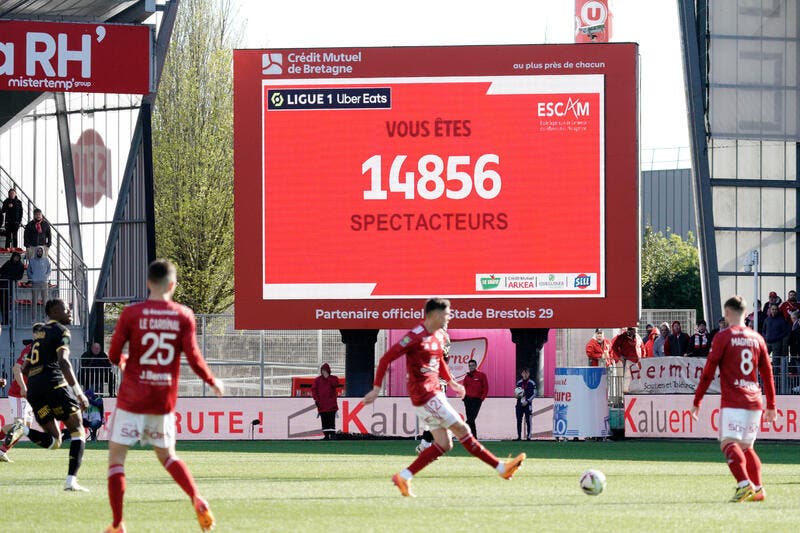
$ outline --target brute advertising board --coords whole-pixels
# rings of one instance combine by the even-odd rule
[[[234,51],[235,188],[237,244],[236,264],[236,328],[380,328],[412,323],[422,318],[421,302],[429,296],[444,296],[453,300],[454,327],[518,327],[593,326],[598,315],[610,323],[628,323],[638,316],[638,244],[636,44],[595,45],[264,50]]]
[[[697,389],[707,358],[679,357],[644,358],[638,362],[629,366],[630,380],[626,393],[637,394],[683,394],[692,393]],[[717,370],[715,377],[707,390],[711,393],[720,393],[719,370]]]
[[[321,425],[313,401],[309,398],[178,398],[176,412],[177,436],[179,440],[238,440],[305,439],[322,437]],[[365,407],[360,398],[340,398],[336,429],[345,433],[368,434],[379,436],[413,437],[421,433],[414,409],[407,397],[381,397],[373,404]],[[510,398],[490,398],[485,401],[476,421],[481,439],[510,439],[516,437],[514,400]],[[541,398],[534,400],[534,437],[538,439],[551,438],[553,399]],[[105,398],[104,403],[106,418],[109,422],[115,409],[115,398]],[[452,405],[464,417],[463,402],[451,400]],[[98,434],[98,439],[107,440],[109,431],[109,423]],[[4,418],[5,410],[0,415],[0,424],[10,423]]]
[[[717,438],[719,433],[720,396],[716,395],[706,396],[702,402],[698,420],[694,421],[690,415],[694,395],[626,395],[624,416],[625,426],[625,437],[630,438]],[[800,411],[800,396],[778,396],[776,400],[777,418],[775,422],[767,423],[762,421],[758,435],[758,439],[780,439],[795,440],[800,439],[798,428],[798,415]]]
[[[142,94],[153,91],[152,79],[153,27],[145,25],[97,24],[0,20],[0,90]]]

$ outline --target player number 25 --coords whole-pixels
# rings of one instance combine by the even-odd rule
[[[166,332],[154,333],[156,332],[148,332],[142,338],[142,345],[147,348],[140,360],[140,364],[145,365],[157,365],[161,366],[168,365],[173,361],[175,354],[175,350],[171,342],[177,338],[177,334]]]

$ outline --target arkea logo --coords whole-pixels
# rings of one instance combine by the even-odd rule
[[[284,103],[284,99],[283,95],[279,92],[273,92],[270,97],[270,100],[273,106],[277,107],[281,107]]]
[[[500,277],[495,277],[493,274],[489,277],[484,277],[480,278],[480,282],[482,290],[490,290],[494,289],[498,287],[501,281]]]
[[[567,101],[549,102],[539,102],[537,108],[538,117],[550,117],[554,116],[561,117],[565,117],[570,112],[575,119],[590,115],[590,107],[589,102],[581,102],[580,99],[569,97]]]
[[[283,53],[264,53],[262,56],[262,75],[278,75],[283,73]]]
[[[579,274],[575,279],[574,284],[574,288],[585,289],[591,285],[591,276],[584,274]]]

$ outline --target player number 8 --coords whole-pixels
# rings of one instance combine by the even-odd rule
[[[754,355],[752,351],[748,349],[743,349],[741,352],[741,356],[740,369],[743,375],[748,376],[753,372],[754,368],[753,357]]]
[[[177,334],[165,332],[158,333],[148,332],[142,338],[142,343],[147,349],[140,360],[140,364],[145,365],[156,365],[163,366],[168,365],[173,361],[175,354],[174,346],[169,343],[177,338]]]

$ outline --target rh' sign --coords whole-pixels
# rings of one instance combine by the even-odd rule
[[[143,25],[90,24],[0,20],[0,90],[145,94],[151,92],[153,80],[152,71],[153,27]]]

